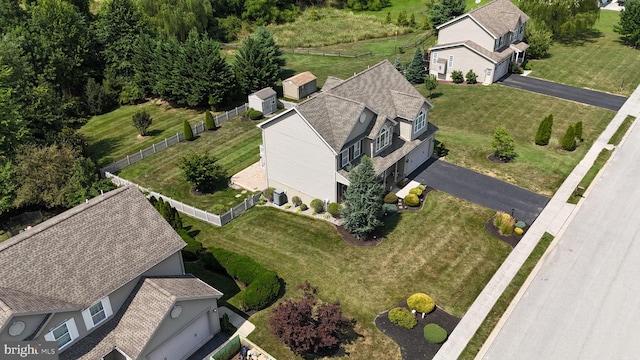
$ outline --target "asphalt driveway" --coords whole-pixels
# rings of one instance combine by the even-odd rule
[[[580,88],[549,81],[513,74],[512,74],[496,82],[499,84],[555,97],[599,107],[611,110],[618,111],[627,99],[626,97],[597,91]]]
[[[450,163],[431,158],[408,177],[425,185],[497,211],[502,211],[513,215],[517,220],[523,220],[528,226],[534,221],[550,199],[542,195]]]

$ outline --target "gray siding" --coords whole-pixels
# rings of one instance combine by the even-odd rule
[[[264,125],[263,134],[263,140],[266,162],[267,183],[271,187],[280,184],[315,198],[323,199],[336,200],[336,182],[335,178],[336,164],[336,157],[332,150],[321,139],[298,113],[293,110],[272,122]]]
[[[308,83],[303,85],[304,87],[303,89],[302,86],[298,88],[299,96],[300,98],[304,98],[312,94],[312,93],[316,92],[317,89],[316,80],[312,80],[312,81]]]
[[[442,44],[460,42],[470,40],[491,51],[493,51],[495,42],[493,37],[473,20],[468,17],[461,18],[462,19],[448,25],[448,26],[441,28],[438,34],[438,44]],[[493,34],[496,36],[500,36],[500,34]]]
[[[0,333],[0,341],[21,341],[25,338],[31,335],[37,328],[47,315],[45,314],[36,314],[38,315],[33,315],[15,316],[12,320],[8,322],[6,327]],[[25,328],[22,333],[17,336],[13,336],[9,335],[9,328],[14,321],[21,321],[25,323]]]
[[[346,140],[345,143],[348,143],[355,139],[362,138],[367,135],[369,126],[372,123],[370,122],[375,120],[375,114],[370,110],[365,108],[364,111],[367,115],[366,119],[364,123],[360,123],[360,121],[356,121],[356,123],[351,133]]]
[[[446,59],[448,61],[450,55],[454,56],[453,67],[447,67],[446,76],[446,80],[451,81],[451,74],[454,70],[458,70],[462,71],[464,76],[471,69],[476,73],[478,82],[483,83],[485,79],[485,69],[489,67],[492,71],[492,77],[489,83],[493,83],[493,75],[495,72],[494,64],[490,61],[471,50],[463,46],[459,46],[451,48],[438,50],[438,58]],[[437,76],[437,69],[431,68],[430,73]]]

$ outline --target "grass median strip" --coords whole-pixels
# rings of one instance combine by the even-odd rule
[[[623,122],[619,127],[611,138],[608,143],[615,146],[619,145],[620,142],[624,136],[628,131],[628,130],[636,119],[634,116],[628,115]]]
[[[458,359],[459,360],[473,360],[477,354],[518,292],[554,238],[551,234],[545,232],[536,246],[510,283],[494,305],[481,325]]]
[[[577,204],[582,197],[587,188],[588,188],[598,173],[606,163],[610,157],[613,151],[606,149],[602,149],[598,156],[589,170],[580,182],[578,186],[567,201],[569,203],[573,204]]]

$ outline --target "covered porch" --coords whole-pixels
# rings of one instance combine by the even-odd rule
[[[522,42],[517,42],[510,45],[510,48],[514,51],[511,57],[511,62],[514,62],[518,64],[522,64],[524,62],[526,55],[526,49],[530,46],[526,43]]]

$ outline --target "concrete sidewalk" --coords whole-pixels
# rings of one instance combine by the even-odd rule
[[[557,235],[573,215],[576,205],[568,204],[567,200],[594,162],[600,151],[604,148],[609,148],[608,141],[629,114],[640,118],[640,85],[624,104],[582,160],[574,169],[554,195],[540,215],[476,299],[465,315],[434,358],[438,360],[450,360],[457,359],[484,320],[491,309],[515,275],[545,232]],[[490,337],[486,343],[492,342]]]

